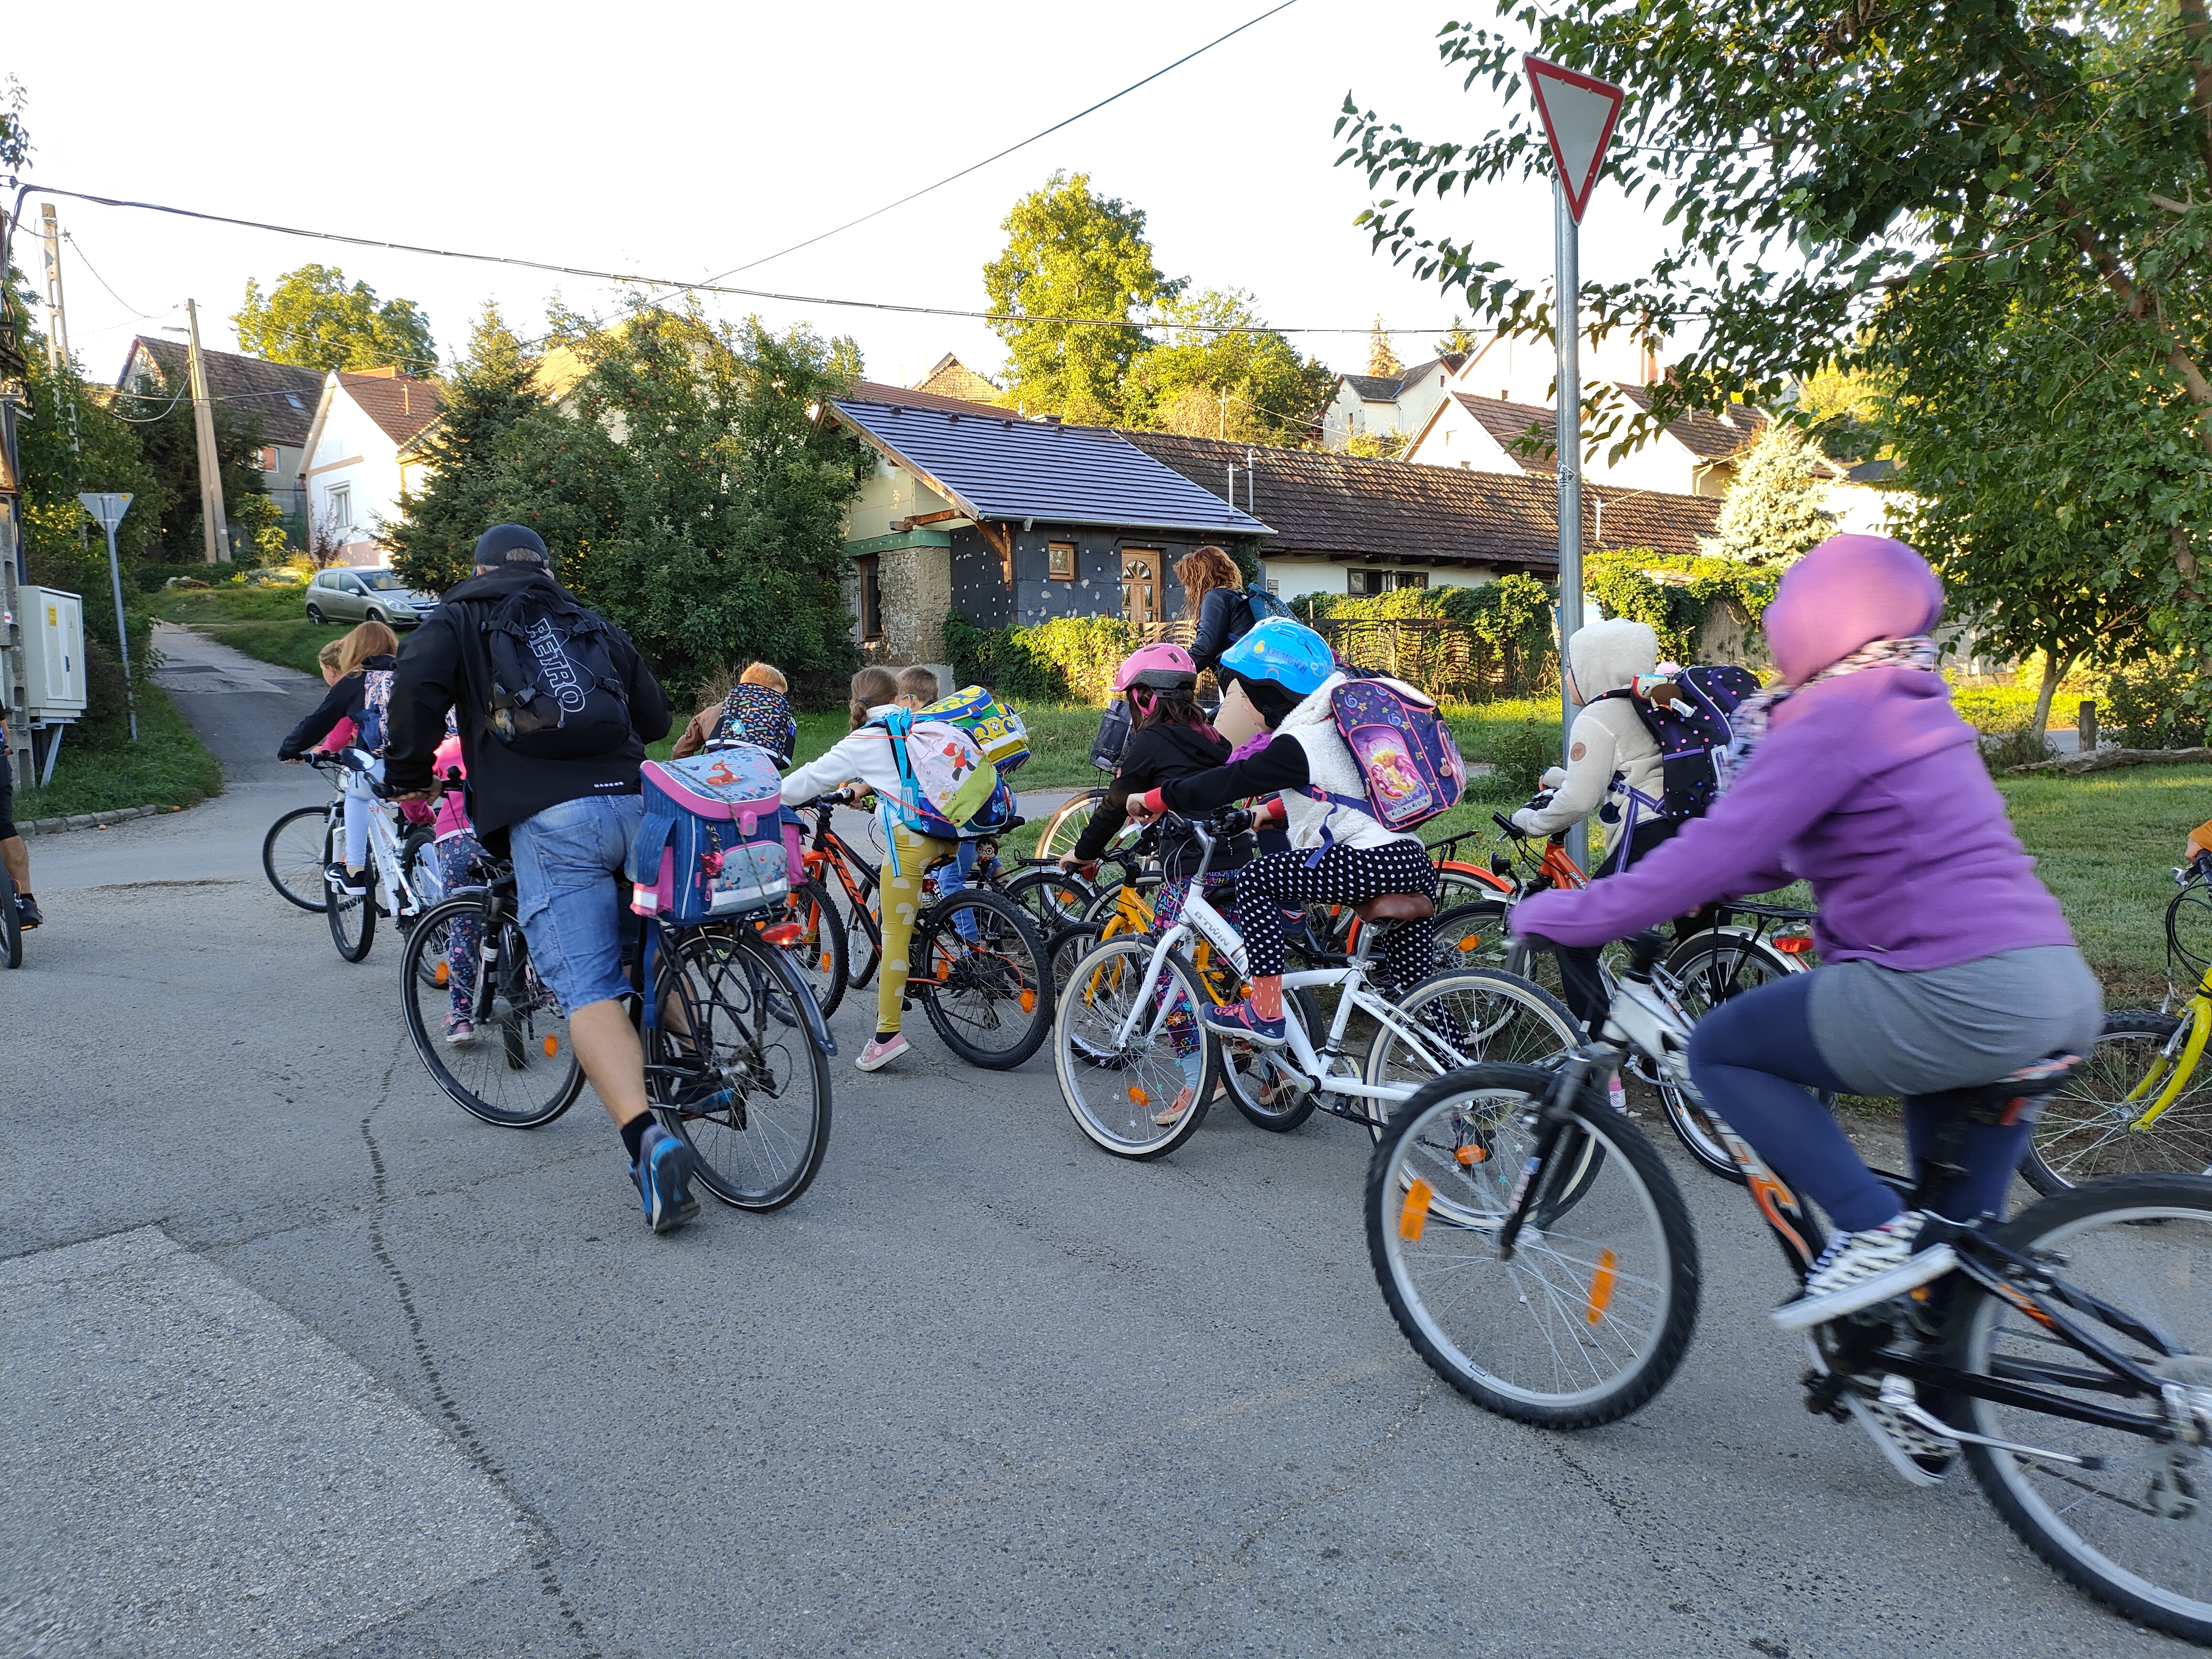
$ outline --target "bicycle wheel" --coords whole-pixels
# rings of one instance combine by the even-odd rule
[[[1495,968],[1466,968],[1432,975],[1399,1002],[1400,1018],[1419,1035],[1413,1038],[1388,1025],[1377,1025],[1364,1067],[1364,1080],[1371,1086],[1419,1086],[1447,1072],[1483,1061],[1534,1065],[1548,1060],[1583,1041],[1579,1026],[1562,1004],[1530,981]],[[1385,1106],[1372,1112],[1368,1127],[1379,1139]]]
[[[356,963],[367,957],[374,943],[379,896],[380,872],[373,854],[361,875],[364,890],[361,895],[348,894],[326,883],[325,908],[331,938],[342,959]]]
[[[1235,1039],[1217,1038],[1215,1044],[1223,1083],[1232,1103],[1249,1121],[1272,1133],[1288,1133],[1311,1117],[1320,1098],[1287,1048],[1268,1048]],[[1296,1019],[1310,1040],[1315,1030],[1322,1029],[1316,1004],[1303,988],[1291,988],[1283,994],[1286,1017]]]
[[[1041,860],[1056,860],[1060,856],[1073,850],[1098,805],[1105,799],[1103,787],[1092,789],[1069,799],[1050,816],[1039,836],[1035,856]]]
[[[2059,1341],[2039,1319],[2003,1296],[1966,1285],[1953,1310],[1948,1362],[1972,1375],[2033,1384],[2095,1412],[2123,1411],[2177,1431],[2156,1437],[1970,1396],[1952,1395],[1946,1419],[1979,1435],[2089,1461],[2069,1466],[1986,1445],[1967,1444],[1964,1455],[1993,1505],[2025,1542],[2073,1584],[2134,1620],[2201,1644],[2212,1643],[2212,1299],[2203,1290],[2212,1260],[2212,1181],[2189,1175],[2121,1175],[2036,1203],[1996,1231],[1995,1242],[2045,1263],[2066,1285],[2131,1316],[2135,1329],[2095,1317],[2074,1297],[2072,1320],[2172,1390],[2169,1397],[2140,1388]],[[2154,1334],[2171,1347],[2164,1353],[2148,1339]]]
[[[2045,1098],[2020,1173],[2042,1194],[2057,1194],[2093,1179],[2113,1175],[2166,1173],[2212,1174],[2212,1068],[2201,1059],[2169,1106],[2147,1125],[2138,1122],[2152,1103],[2172,1082],[2174,1063],[2164,1051],[2182,1022],[2153,1009],[2110,1012],[2086,1063],[2063,1090]]]
[[[811,1183],[826,1152],[832,1111],[828,1056],[812,1042],[805,1022],[792,1017],[793,1000],[810,995],[796,963],[750,930],[688,933],[660,957],[655,977],[663,1016],[655,1031],[655,1113],[663,1126],[685,1140],[696,1156],[699,1183],[724,1202],[748,1211],[771,1211],[793,1201]]]
[[[1048,961],[1057,997],[1063,993],[1081,958],[1096,946],[1103,933],[1099,924],[1080,923],[1063,928],[1051,937],[1047,947]]]
[[[328,848],[330,812],[327,805],[297,808],[276,818],[264,838],[261,862],[267,879],[280,896],[302,910],[321,912],[326,908],[326,885],[323,873]]]
[[[1465,871],[1441,866],[1437,867],[1439,887],[1438,904],[1440,911],[1447,908],[1456,908],[1464,903],[1486,900],[1504,903],[1507,890],[1480,877]]]
[[[848,890],[842,880],[825,886],[838,913],[847,940],[846,982],[849,988],[860,989],[872,978],[881,959],[880,926],[868,902],[873,888],[861,884],[856,878],[854,889]]]
[[[1064,1098],[1079,1127],[1097,1146],[1119,1157],[1144,1161],[1173,1152],[1196,1133],[1212,1096],[1218,1060],[1197,1018],[1207,1003],[1189,960],[1170,951],[1156,978],[1146,972],[1157,940],[1142,935],[1126,935],[1105,941],[1080,961],[1060,1002],[1054,1028],[1055,1069]]]
[[[1676,945],[1666,959],[1665,969],[1679,981],[1683,1009],[1695,1020],[1725,1000],[1795,972],[1786,956],[1763,942],[1731,932],[1705,931]],[[1710,1172],[1741,1186],[1746,1179],[1724,1146],[1713,1133],[1701,1107],[1671,1075],[1661,1070],[1656,1073],[1656,1085],[1671,1128],[1695,1160]],[[1822,1095],[1823,1103],[1832,1103],[1832,1097]]]
[[[1483,898],[1455,905],[1440,912],[1435,921],[1435,971],[1443,971],[1465,967],[1503,967],[1507,951],[1506,906],[1502,899]]]
[[[449,898],[426,910],[410,933],[402,956],[402,1000],[408,1029],[419,1058],[443,1092],[474,1115],[497,1127],[532,1129],[559,1117],[578,1098],[586,1080],[569,1040],[566,1015],[530,965],[527,945],[510,911],[506,910],[489,954],[482,947],[486,895],[480,891]],[[457,975],[474,1031],[470,1040],[457,1044],[447,1033]]]
[[[914,932],[908,984],[909,999],[920,1001],[933,1028],[960,1059],[984,1069],[1011,1070],[1034,1055],[1052,1029],[1054,998],[1044,945],[1029,916],[1002,896],[983,890],[963,889],[933,904]]]
[[[1496,1243],[1539,1136],[1534,1123],[1557,1074],[1537,1066],[1484,1064],[1435,1079],[1401,1107],[1373,1152],[1365,1192],[1365,1231],[1376,1280],[1399,1327],[1431,1368],[1475,1403],[1507,1418],[1560,1430],[1608,1423],[1644,1406],[1668,1382],[1687,1347],[1697,1315],[1700,1266],[1684,1200],[1656,1152],[1632,1124],[1584,1093],[1538,1182],[1557,1185],[1556,1170],[1579,1170],[1571,1205],[1538,1194],[1507,1261]]]
[[[798,922],[803,929],[799,941],[788,948],[791,957],[826,1021],[841,1004],[848,984],[849,945],[843,920],[820,883],[809,879],[790,895],[782,920]]]
[[[1025,872],[1006,883],[1001,891],[1032,919],[1041,937],[1048,940],[1063,929],[1081,922],[1096,891],[1079,878],[1057,869],[1042,868]]]
[[[11,876],[0,870],[0,965],[8,969],[20,969],[23,959],[21,918],[16,902],[17,891]]]

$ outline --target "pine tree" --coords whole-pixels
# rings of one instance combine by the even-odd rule
[[[1789,564],[1832,533],[1837,519],[1821,505],[1820,452],[1794,428],[1780,422],[1771,424],[1742,457],[1717,519],[1718,537],[1708,545],[1718,556],[1743,562]]]
[[[1379,313],[1375,319],[1370,335],[1370,354],[1367,372],[1369,375],[1379,378],[1397,378],[1404,374],[1405,367],[1393,348]]]
[[[545,405],[532,382],[534,366],[495,304],[488,302],[471,331],[469,351],[452,380],[446,410],[422,444],[429,466],[429,480],[422,493],[403,495],[404,519],[388,526],[383,537],[396,568],[411,585],[438,592],[470,575],[475,542],[484,530],[513,516],[498,453],[501,439],[524,418]]]
[[[1455,313],[1449,331],[1434,343],[1433,352],[1439,358],[1455,355],[1472,355],[1477,348],[1477,340],[1461,316]]]

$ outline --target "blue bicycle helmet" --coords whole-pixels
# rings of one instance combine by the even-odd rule
[[[1337,667],[1332,649],[1318,633],[1286,617],[1271,617],[1257,623],[1218,659],[1218,669],[1248,680],[1263,680],[1275,684],[1301,700],[1312,694]]]

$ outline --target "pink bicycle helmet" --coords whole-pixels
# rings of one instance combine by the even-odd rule
[[[1185,647],[1171,643],[1160,643],[1143,647],[1126,659],[1117,672],[1114,687],[1117,694],[1126,693],[1133,688],[1166,690],[1194,689],[1197,674],[1195,664]]]

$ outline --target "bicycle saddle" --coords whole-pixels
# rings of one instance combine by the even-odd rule
[[[2017,1122],[2028,1103],[2054,1093],[2065,1086],[2085,1063],[2083,1055],[2061,1051],[2035,1060],[1991,1083],[1944,1091],[1932,1097],[1936,1102],[1982,1121],[2002,1124]]]
[[[1364,923],[1426,920],[1435,915],[1435,905],[1432,899],[1422,894],[1394,893],[1382,895],[1353,906],[1354,913]]]

